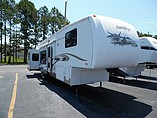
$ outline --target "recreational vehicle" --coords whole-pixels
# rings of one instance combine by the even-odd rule
[[[149,67],[153,66],[157,64],[157,40],[151,37],[140,37],[140,41],[141,51],[139,60],[138,64],[139,65],[135,67],[121,68],[119,69],[122,70],[125,74],[126,72],[127,76],[137,76],[135,77],[139,76],[144,69],[149,66]]]
[[[137,66],[140,52],[139,39],[135,28],[131,25],[127,23],[120,20],[108,17],[96,15],[91,15],[78,21],[66,26],[62,29],[50,37],[40,43],[35,50],[29,50],[29,55],[28,70],[40,70],[43,76],[47,74],[51,75],[52,77],[64,82],[70,85],[70,86],[75,85],[85,84],[97,82],[108,81],[109,77],[109,74],[106,69],[111,68],[116,68]]]

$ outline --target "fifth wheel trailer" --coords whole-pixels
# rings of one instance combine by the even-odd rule
[[[37,46],[35,50],[37,50],[39,59],[38,61],[32,61],[32,59],[28,62],[29,66],[28,66],[30,70],[33,70],[35,66],[31,66],[35,63],[39,62],[38,69],[41,71],[42,75],[48,74],[59,80],[64,82],[70,85],[70,86],[75,85],[85,84],[97,82],[108,81],[109,77],[109,74],[106,69],[111,68],[116,68],[137,66],[140,52],[139,39],[135,28],[131,25],[123,21],[113,18],[103,16],[95,15],[90,15],[78,21],[66,26],[56,33],[50,37],[43,41]],[[29,50],[30,58],[33,57],[33,50]]]

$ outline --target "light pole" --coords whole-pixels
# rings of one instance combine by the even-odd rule
[[[68,0],[66,0],[65,3],[65,17],[64,22],[64,26],[66,26],[67,19],[66,16],[67,8],[67,4]]]

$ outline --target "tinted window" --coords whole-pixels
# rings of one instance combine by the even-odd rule
[[[40,56],[41,54],[40,58],[40,62],[44,60],[45,58],[46,60],[46,50],[44,50],[40,52]]]
[[[39,61],[39,54],[35,53],[33,54],[32,55],[32,61]]]
[[[77,29],[74,29],[70,31],[65,34],[65,48],[72,47],[77,45]]]
[[[50,49],[52,48],[48,47],[48,57],[50,57]]]

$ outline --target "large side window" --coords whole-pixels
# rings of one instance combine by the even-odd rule
[[[39,54],[37,53],[33,53],[32,56],[32,61],[39,61]]]
[[[65,34],[65,48],[72,47],[77,45],[77,29],[76,28],[70,31]]]

